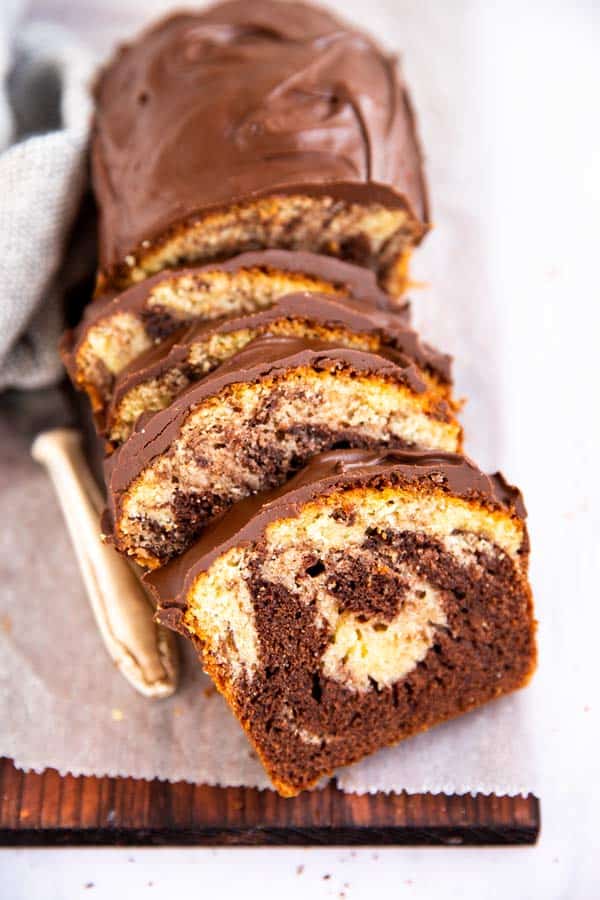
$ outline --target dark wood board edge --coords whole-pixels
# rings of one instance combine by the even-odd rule
[[[378,845],[523,845],[536,843],[540,828],[540,801],[534,796],[503,797],[481,795],[385,794],[363,795],[345,794],[333,783],[323,790],[306,793],[291,800],[281,799],[276,793],[248,788],[226,788],[125,778],[61,776],[51,768],[40,774],[20,771],[6,758],[0,760],[0,846],[148,845],[197,846],[235,845],[239,846]]]

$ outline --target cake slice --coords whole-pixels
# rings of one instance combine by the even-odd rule
[[[247,498],[232,508],[182,556],[144,578],[159,602],[157,620],[194,639],[206,669],[240,721],[275,787],[284,796],[293,796],[340,767],[527,684],[536,663],[535,628],[528,577],[528,541],[521,496],[498,475],[486,476],[462,456],[414,451],[342,451],[322,454],[280,490]]]
[[[266,308],[282,296],[296,291],[314,291],[331,295],[359,297],[369,307],[390,309],[390,298],[378,288],[373,274],[359,267],[317,254],[271,250],[240,255],[227,261],[196,268],[162,272],[123,292],[98,298],[86,308],[82,323],[64,336],[61,349],[64,363],[75,386],[87,392],[94,412],[101,416],[112,391],[115,379],[123,369],[141,354],[191,322],[212,320],[231,315],[242,315]],[[408,308],[397,305],[399,315],[407,318]]]
[[[140,420],[131,436],[106,462],[108,514],[104,521],[118,549],[134,558],[140,564],[153,568],[184,550],[209,520],[233,503],[254,492],[278,485],[317,452],[335,447],[424,446],[452,451],[461,448],[461,429],[455,417],[453,402],[441,399],[439,391],[429,385],[416,361],[392,348],[373,353],[300,338],[265,336],[254,340],[217,369],[179,395],[168,408]]]
[[[437,392],[440,400],[450,401],[450,358],[421,342],[417,334],[407,326],[391,307],[382,307],[349,297],[334,298],[304,292],[285,296],[268,309],[246,316],[199,322],[141,355],[117,377],[107,413],[104,431],[111,447],[117,446],[128,438],[140,414],[161,410],[170,404],[178,394],[256,338],[266,335],[306,338],[376,352],[380,349],[390,347],[401,351],[419,366],[424,380],[432,392]]]
[[[311,4],[266,0],[234,0],[201,11],[176,14],[154,25],[130,45],[122,47],[96,84],[96,109],[91,149],[93,183],[100,215],[100,288],[129,285],[167,267],[228,257],[246,250],[270,247],[324,253],[372,267],[390,293],[401,293],[405,287],[408,255],[428,229],[428,212],[420,149],[411,105],[396,59],[382,50],[371,38]]]

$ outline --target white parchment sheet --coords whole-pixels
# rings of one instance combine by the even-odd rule
[[[340,1],[329,4],[401,52],[419,117],[436,226],[417,255],[412,276],[425,285],[412,291],[415,319],[425,338],[454,354],[457,392],[469,401],[464,413],[468,452],[488,471],[499,467],[523,489],[530,514],[533,583],[540,623],[541,667],[530,688],[339,772],[339,784],[348,791],[388,790],[507,793],[581,790],[571,781],[574,768],[591,770],[594,707],[587,661],[597,656],[599,493],[596,472],[598,410],[591,397],[598,316],[598,280],[588,284],[574,262],[576,243],[592,258],[597,253],[598,231],[577,226],[577,203],[586,178],[600,203],[597,152],[586,157],[587,169],[558,169],[524,139],[536,115],[531,86],[522,94],[523,79],[533,79],[546,122],[549,104],[557,105],[552,160],[568,158],[570,118],[582,111],[556,78],[548,95],[544,68],[555,65],[570,7],[552,22],[536,71],[524,68],[527,53],[523,41],[535,31],[534,11],[521,13],[532,27],[515,36],[510,20],[488,15],[485,4],[395,1],[376,3]],[[237,724],[185,646],[181,688],[173,698],[155,703],[137,695],[111,666],[95,628],[59,509],[46,476],[29,458],[27,437],[6,429],[0,434],[1,468],[0,752],[27,768],[55,767],[64,772],[122,775],[234,785],[268,785]],[[71,12],[72,24],[101,53],[169,4],[97,2]],[[511,238],[513,226],[523,237],[517,246]]]

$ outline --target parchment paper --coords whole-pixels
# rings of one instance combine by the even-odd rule
[[[191,649],[182,645],[184,663],[180,691],[171,699],[154,703],[137,695],[112,668],[96,632],[57,503],[45,474],[28,458],[27,420],[20,432],[4,418],[1,433],[0,560],[1,567],[0,698],[2,709],[0,752],[25,768],[57,767],[61,772],[121,775],[233,785],[267,786],[267,781],[234,719],[198,667]],[[502,294],[492,287],[491,246],[496,239],[493,221],[495,197],[490,180],[490,111],[485,105],[485,22],[470,4],[379,2],[331,3],[403,54],[405,70],[413,93],[428,159],[427,169],[436,227],[415,259],[413,276],[426,284],[412,291],[415,320],[426,338],[455,355],[457,391],[470,399],[464,413],[468,450],[485,469],[504,468],[509,479],[524,475],[534,479],[533,448],[529,444],[529,464],[519,464],[518,437],[510,430],[508,417],[516,392],[506,365],[517,337],[518,319],[506,320]],[[341,787],[351,791],[387,790],[514,793],[536,791],[540,786],[540,723],[552,700],[547,680],[544,693],[539,675],[530,688],[379,754],[338,774]],[[134,3],[109,22],[108,3],[97,10],[103,49],[167,3],[145,4],[144,16]],[[536,483],[536,499],[544,493],[541,477]],[[92,14],[81,27],[91,35]],[[523,402],[538,403],[524,388]],[[537,529],[531,528],[535,556]],[[529,484],[521,478],[527,501]]]

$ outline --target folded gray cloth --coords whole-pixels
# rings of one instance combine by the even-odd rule
[[[0,7],[0,243],[0,390],[9,387],[36,388],[48,385],[60,379],[62,370],[56,347],[62,327],[61,295],[64,287],[61,267],[67,241],[80,203],[86,176],[86,149],[91,111],[90,84],[95,58],[61,27],[44,23],[32,23],[23,28],[18,27],[20,3],[15,0],[2,0]]]

